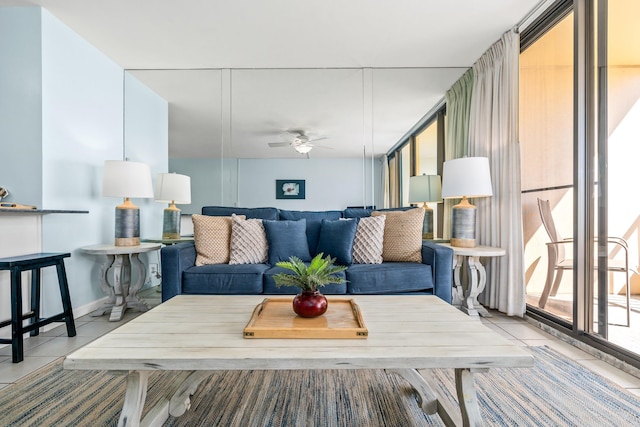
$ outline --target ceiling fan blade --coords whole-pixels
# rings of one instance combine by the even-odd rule
[[[285,147],[291,145],[291,143],[289,142],[274,142],[272,143],[268,143],[269,147]]]
[[[328,137],[318,137],[320,138],[311,139],[307,142],[312,142],[328,139]]]
[[[315,148],[332,149],[334,149],[334,147],[325,146],[312,144],[308,144]]]

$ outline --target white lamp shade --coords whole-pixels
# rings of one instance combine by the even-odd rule
[[[103,184],[102,195],[106,197],[139,198],[153,198],[153,189],[150,169],[148,165],[138,162],[115,160],[108,160],[104,162],[103,179]]]
[[[434,202],[442,202],[441,185],[441,179],[439,175],[428,175],[424,174],[422,175],[410,177],[409,184],[409,203]]]
[[[475,197],[487,197],[493,195],[488,158],[482,157],[465,157],[444,162],[443,167],[442,197],[446,199],[448,198]]]
[[[158,202],[184,204],[190,204],[191,200],[190,177],[185,175],[170,173],[161,173],[156,176],[155,201]]]

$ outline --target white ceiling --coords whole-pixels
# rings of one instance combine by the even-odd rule
[[[365,146],[367,153],[380,154],[388,150],[443,97],[446,90],[491,44],[528,14],[541,0],[341,0],[274,0],[266,1],[218,0],[193,0],[178,2],[174,0],[0,0],[0,6],[39,4],[167,100],[170,106],[170,157],[217,157],[221,155],[237,157],[299,157],[291,148],[267,148],[267,143],[293,138],[284,131],[303,128],[312,136],[327,136],[321,143],[333,149],[314,148],[312,157],[333,157],[360,156]]]

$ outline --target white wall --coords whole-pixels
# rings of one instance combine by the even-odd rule
[[[4,111],[6,104],[21,107],[9,117],[12,127],[0,126],[0,149],[11,156],[3,164],[12,165],[12,169],[0,168],[0,184],[14,190],[16,201],[35,205],[43,209],[89,210],[89,214],[51,214],[41,217],[41,231],[32,246],[48,252],[71,252],[72,256],[65,261],[74,310],[90,307],[105,296],[99,285],[99,266],[103,259],[82,253],[81,247],[94,244],[114,242],[114,209],[120,200],[101,197],[102,169],[105,160],[129,158],[149,163],[154,173],[167,171],[167,103],[134,79],[128,86],[132,96],[127,95],[127,147],[123,143],[124,108],[123,93],[125,75],[124,70],[45,10],[35,8],[0,8],[0,108]],[[162,205],[143,201],[141,207],[142,237],[155,237],[161,233]],[[44,269],[43,274],[43,315],[60,311],[59,291],[46,283],[57,282],[54,269]],[[11,255],[28,253],[17,247]],[[23,84],[19,78],[33,77]],[[23,143],[22,150],[10,149]],[[21,140],[16,140],[16,135],[24,135]],[[2,287],[3,296],[8,288]],[[0,242],[3,250],[6,242]]]

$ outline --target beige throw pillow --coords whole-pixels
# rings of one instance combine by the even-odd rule
[[[384,261],[403,262],[422,262],[421,252],[422,244],[422,231],[424,215],[424,208],[416,208],[405,211],[386,211],[382,212],[376,211],[372,212],[371,216],[386,216],[384,232],[383,248],[383,252],[382,256]]]
[[[352,255],[352,262],[355,264],[381,264],[383,260],[383,243],[385,223],[385,216],[366,217],[360,218],[357,228],[353,244]]]
[[[257,264],[266,262],[268,254],[268,247],[265,230],[261,219],[243,219],[233,214],[232,219],[232,224],[230,246],[230,257],[229,264]]]
[[[227,217],[203,215],[193,214],[192,219],[194,227],[194,240],[196,251],[196,266],[211,264],[221,264],[228,263],[230,258],[230,247],[231,227],[232,217]],[[244,216],[239,216],[244,219]]]

